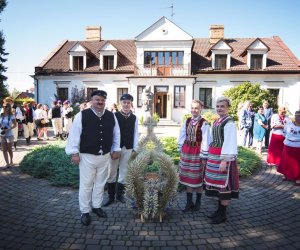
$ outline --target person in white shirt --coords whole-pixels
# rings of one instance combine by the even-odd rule
[[[195,212],[200,210],[201,197],[203,189],[203,178],[205,166],[208,154],[209,142],[209,135],[210,127],[208,123],[201,115],[201,111],[204,106],[203,102],[197,100],[193,100],[191,104],[191,113],[192,117],[187,119],[185,123],[183,123],[178,140],[178,146],[181,156],[180,155],[179,172],[179,179],[180,183],[186,186],[187,200],[186,206],[183,211],[185,213],[189,211]],[[193,200],[193,191],[197,192],[196,193],[196,200],[194,204]]]
[[[91,93],[91,108],[83,110],[76,115],[68,137],[65,151],[69,155],[71,155],[71,160],[73,164],[79,164],[79,176],[80,180],[79,193],[79,205],[81,213],[81,223],[87,227],[90,223],[90,219],[89,212],[91,211],[101,217],[106,218],[107,216],[105,212],[100,208],[103,201],[104,187],[106,183],[108,176],[109,159],[115,160],[118,159],[121,151],[120,144],[120,131],[117,119],[116,118],[113,113],[105,109],[105,105],[107,96],[106,92],[101,90],[97,90]]]
[[[69,134],[72,125],[73,115],[72,117],[73,108],[71,106],[69,101],[67,99],[63,104],[63,129],[65,137],[67,138]]]
[[[121,96],[120,100],[121,106],[121,110],[114,113],[118,121],[120,129],[121,135],[120,146],[121,150],[121,154],[119,159],[114,160],[110,160],[109,175],[107,182],[108,190],[108,201],[104,202],[104,206],[107,206],[113,203],[115,199],[115,194],[117,200],[125,204],[124,191],[124,185],[128,170],[128,162],[133,151],[136,151],[138,146],[138,120],[136,116],[132,113],[131,109],[133,98],[131,95],[126,93]]]
[[[295,181],[296,185],[300,186],[300,110],[295,112],[295,121],[286,123],[283,133],[285,137],[281,160],[277,170],[279,173],[283,174],[283,180],[291,180]]]

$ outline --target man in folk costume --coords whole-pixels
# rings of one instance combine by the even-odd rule
[[[186,186],[187,198],[187,202],[183,212],[194,211],[200,211],[201,196],[203,188],[203,180],[204,170],[207,158],[207,153],[209,145],[209,133],[210,127],[206,120],[202,118],[200,114],[203,107],[203,102],[197,100],[193,100],[191,104],[191,113],[192,117],[187,119],[185,123],[181,126],[180,134],[178,140],[178,144],[179,150],[181,154],[180,158],[179,171],[179,179],[180,183]],[[196,201],[194,205],[193,198],[193,190],[197,191],[196,192]]]
[[[52,122],[55,138],[60,138],[61,140],[65,139],[63,137],[62,130],[63,132],[62,123],[62,116],[61,107],[58,101],[53,101],[53,105],[50,112],[50,116],[52,120]]]
[[[24,102],[23,105],[23,111],[25,118],[23,121],[24,136],[26,139],[27,145],[31,144],[30,143],[31,138],[34,134],[34,130],[33,132],[34,126],[34,120],[36,119],[34,110],[32,110],[34,109],[28,106],[30,105],[26,102]]]
[[[238,198],[239,192],[239,177],[236,158],[237,154],[237,130],[233,119],[228,114],[230,106],[230,100],[225,97],[219,97],[216,102],[216,110],[219,117],[213,124],[211,132],[211,142],[209,148],[204,180],[206,185],[205,194],[210,197],[217,197],[219,201],[219,205],[217,211],[207,217],[212,218],[212,224],[218,224],[226,221],[226,209],[232,198]]]
[[[68,155],[72,155],[71,161],[75,164],[79,164],[79,176],[80,180],[79,193],[79,205],[81,213],[81,223],[87,227],[90,223],[90,219],[89,212],[92,210],[99,217],[106,218],[107,216],[105,212],[100,208],[103,201],[104,188],[108,175],[109,162],[110,158],[114,160],[119,157],[120,145],[120,131],[117,119],[116,118],[113,113],[105,109],[105,105],[107,96],[107,92],[100,90],[92,91],[91,98],[92,105],[90,108],[83,110],[76,115],[73,122],[67,142],[65,151]]]
[[[123,94],[120,99],[121,105],[121,111],[116,111],[115,115],[118,121],[120,127],[121,137],[120,146],[121,150],[121,154],[119,159],[110,161],[109,174],[107,182],[108,188],[108,199],[104,205],[104,206],[108,206],[114,202],[115,198],[120,202],[125,203],[124,194],[124,185],[128,170],[128,162],[132,153],[137,150],[138,144],[138,121],[137,117],[133,114],[131,110],[133,98],[130,94]],[[116,177],[118,172],[118,178]]]

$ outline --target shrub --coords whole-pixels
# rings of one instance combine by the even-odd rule
[[[262,105],[263,100],[268,100],[271,108],[272,106],[275,112],[277,108],[277,104],[274,96],[272,96],[268,90],[262,89],[260,88],[260,84],[258,83],[252,83],[248,81],[245,82],[237,86],[233,87],[228,90],[224,92],[224,95],[228,97],[232,101],[231,105],[232,104],[229,112],[232,117],[236,120],[237,120],[237,108],[239,103],[248,100],[252,102],[254,110],[256,110],[258,106]]]
[[[239,170],[239,175],[243,177],[246,176],[250,176],[255,170],[261,166],[261,160],[259,156],[253,151],[247,148],[246,148],[239,146],[238,149],[238,156],[237,158]]]
[[[49,179],[52,185],[59,186],[67,186],[78,187],[79,179],[79,169],[77,165],[73,165],[70,160],[70,156],[66,155],[64,148],[65,143],[61,143],[59,144],[49,145],[41,147],[36,147],[33,151],[26,155],[20,164],[20,167],[22,171],[31,175],[37,178],[45,178]]]
[[[161,139],[161,143],[163,144],[164,152],[165,153],[170,156],[173,160],[174,164],[177,165],[179,164],[180,156],[179,152],[178,151],[177,138],[173,137],[165,137]]]

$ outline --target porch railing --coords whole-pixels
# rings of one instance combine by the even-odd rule
[[[190,66],[189,64],[177,65],[144,65],[135,64],[135,75],[138,76],[186,76],[190,75]]]

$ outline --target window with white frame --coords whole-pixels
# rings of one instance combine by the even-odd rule
[[[263,69],[263,55],[261,54],[251,54],[250,65],[250,69],[255,70],[259,70]]]
[[[215,57],[215,69],[219,70],[223,70],[227,68],[226,66],[227,62],[227,55],[225,54],[216,54]]]
[[[128,88],[117,88],[117,100],[119,101],[122,95],[128,93]]]
[[[113,70],[114,68],[114,56],[103,56],[103,70]]]
[[[57,95],[58,99],[62,101],[62,102],[66,100],[68,100],[68,88],[64,87],[58,87],[57,90]]]
[[[142,107],[143,102],[142,101],[142,97],[143,89],[147,86],[142,85],[144,86],[137,86],[137,107]]]
[[[174,108],[185,108],[185,86],[174,86]]]
[[[211,109],[212,107],[212,88],[200,88],[199,91],[199,100],[201,100],[204,104],[204,108],[207,109]]]
[[[83,66],[84,58],[83,56],[73,56],[73,71],[81,71],[83,70]]]

